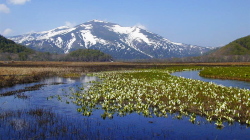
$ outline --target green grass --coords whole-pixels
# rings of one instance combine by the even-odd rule
[[[192,69],[201,69],[201,67],[170,67],[166,69],[148,69],[144,70],[122,71],[95,73],[94,76],[98,76],[103,82],[92,82],[94,83],[89,89],[75,92],[72,97],[74,103],[79,106],[78,111],[87,116],[91,115],[94,109],[102,109],[105,111],[102,115],[103,118],[111,118],[116,114],[122,116],[135,112],[143,115],[147,117],[159,116],[159,117],[163,116],[167,117],[167,113],[178,113],[177,118],[182,118],[182,115],[189,116],[192,123],[195,123],[196,119],[196,115],[205,116],[209,122],[216,121],[215,123],[218,127],[222,127],[224,120],[231,124],[235,121],[242,123],[250,124],[250,91],[242,89],[225,87],[211,83],[171,76],[170,73],[175,71]]]
[[[250,81],[250,67],[248,66],[240,67],[233,66],[229,67],[207,67],[200,72],[200,76],[213,78],[224,79],[240,80],[245,81]]]

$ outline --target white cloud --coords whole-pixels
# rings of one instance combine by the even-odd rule
[[[4,35],[8,35],[12,33],[14,31],[12,29],[8,28],[4,30],[2,34]]]
[[[10,11],[10,9],[4,4],[0,4],[0,14],[1,12],[5,13],[9,13]]]
[[[77,24],[67,21],[65,22],[65,26],[72,27],[73,27]]]
[[[145,30],[147,29],[146,26],[139,23],[138,22],[135,26]]]
[[[17,5],[21,5],[26,3],[27,2],[31,0],[8,0],[9,3]]]

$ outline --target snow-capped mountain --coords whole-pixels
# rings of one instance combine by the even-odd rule
[[[156,34],[152,33],[148,31],[135,26],[133,27],[123,27],[117,24],[97,20],[94,20],[81,24],[71,28],[64,26],[60,27],[47,31],[33,33],[16,36],[8,38],[18,43],[25,45],[33,49],[40,51],[58,53],[67,53],[74,50],[82,48],[83,49],[97,49],[112,56],[116,59],[134,59],[157,58],[182,57],[193,56],[197,56],[211,50],[212,48],[198,46],[172,42]]]

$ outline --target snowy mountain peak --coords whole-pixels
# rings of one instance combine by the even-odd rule
[[[200,55],[205,52],[211,50],[211,48],[200,47],[198,46],[172,42],[167,39],[162,37],[158,35],[136,26],[130,27],[124,27],[117,24],[112,23],[99,20],[93,20],[76,26],[71,28],[66,26],[62,26],[48,31],[38,32],[30,34],[16,36],[9,38],[17,42],[26,45],[31,48],[41,51],[45,51],[59,53],[67,53],[74,50],[82,48],[83,49],[97,49],[102,51],[113,56],[113,58],[120,59],[134,59],[157,58],[182,57],[187,56],[195,56]]]
[[[92,22],[96,22],[107,23],[107,22],[95,19],[93,20],[92,21]]]

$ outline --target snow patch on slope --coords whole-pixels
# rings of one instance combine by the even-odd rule
[[[139,42],[143,41],[148,44],[152,44],[153,42],[150,41],[147,36],[141,33],[140,31],[141,29],[137,27],[122,27],[118,25],[113,25],[110,29],[115,32],[120,34],[124,34],[128,35],[129,41],[130,42],[134,41],[135,40],[139,41]]]
[[[87,30],[82,30],[81,33],[83,39],[85,43],[85,47],[87,47],[87,48],[92,45],[95,45],[96,44],[95,35],[94,37],[91,33],[91,31]]]
[[[86,24],[88,25],[85,24],[81,24],[80,26],[85,28],[85,30],[90,30],[94,27],[90,24]]]
[[[71,33],[72,39],[68,41],[70,42],[68,43],[66,48],[65,53],[69,53],[69,51],[72,47],[73,43],[76,41],[76,37],[75,37],[74,33]]]
[[[81,30],[80,33],[81,31],[81,35],[83,40],[85,44],[85,47],[88,48],[93,45],[97,45],[95,44],[100,43],[104,45],[108,44],[109,43],[105,40],[100,38],[98,38],[92,34],[90,30]]]
[[[70,27],[66,28],[64,27],[66,26],[62,27],[61,27],[47,31],[44,31],[40,33],[42,35],[38,37],[37,36],[36,40],[49,39],[49,38],[54,36],[59,35],[65,34],[71,32],[77,28],[68,28]]]
[[[63,42],[62,38],[60,37],[58,37],[55,43],[55,45],[59,47],[60,48],[62,48]]]
[[[127,39],[123,40],[124,42],[136,50],[152,58],[153,58],[153,56],[146,53],[137,48],[136,44],[135,46],[133,42],[134,40],[135,42],[135,40],[139,42],[143,42],[142,41],[148,44],[149,45],[151,45],[155,42],[151,42],[146,35],[142,34],[140,31],[141,29],[137,27],[122,27],[119,25],[114,25],[111,27],[106,26],[110,29],[108,30],[110,30],[120,34],[124,34],[127,35]]]

